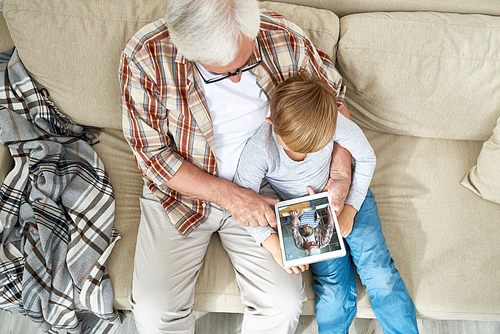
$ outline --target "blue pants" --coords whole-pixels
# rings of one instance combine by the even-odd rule
[[[353,266],[354,262],[362,282],[366,287],[370,300],[372,308],[380,323],[385,334],[394,333],[402,333],[407,334],[418,333],[415,308],[402,279],[387,248],[381,225],[377,207],[373,193],[369,189],[366,198],[355,218],[352,233],[345,239],[347,253],[344,257],[311,264],[311,268],[314,278],[314,290],[317,296],[317,301],[315,307],[319,333],[347,334],[356,312],[356,283]]]

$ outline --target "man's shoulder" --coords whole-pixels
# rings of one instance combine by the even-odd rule
[[[296,24],[284,16],[276,12],[270,11],[263,9],[261,12],[261,24],[260,29],[266,31],[272,31],[281,32],[286,34],[300,37],[304,37],[304,31]]]
[[[166,45],[170,45],[173,47],[170,37],[169,31],[165,21],[165,17],[163,17],[149,23],[142,27],[133,34],[127,42],[124,47],[123,52],[127,57],[132,58],[147,49],[152,44],[160,42]]]

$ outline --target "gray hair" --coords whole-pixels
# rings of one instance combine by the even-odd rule
[[[198,61],[211,65],[224,66],[232,62],[236,57],[238,51],[240,36],[243,35],[253,39],[257,36],[260,24],[260,11],[256,0],[170,0],[167,11],[166,20],[173,43],[181,54],[191,61]]]

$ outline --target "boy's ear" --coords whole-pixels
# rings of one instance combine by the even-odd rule
[[[273,125],[272,121],[270,117],[269,117],[264,118],[272,125]]]

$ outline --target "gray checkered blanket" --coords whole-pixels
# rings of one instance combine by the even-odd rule
[[[8,174],[0,190],[0,308],[16,314],[24,314],[39,325],[43,332],[55,333],[60,331],[75,333],[113,333],[121,322],[118,313],[113,308],[113,291],[105,264],[120,234],[113,228],[115,205],[112,186],[101,161],[90,145],[84,139],[97,130],[75,124],[67,117],[61,114],[52,103],[38,91],[21,62],[15,49],[0,53],[0,142],[9,149],[15,163],[14,169]]]

